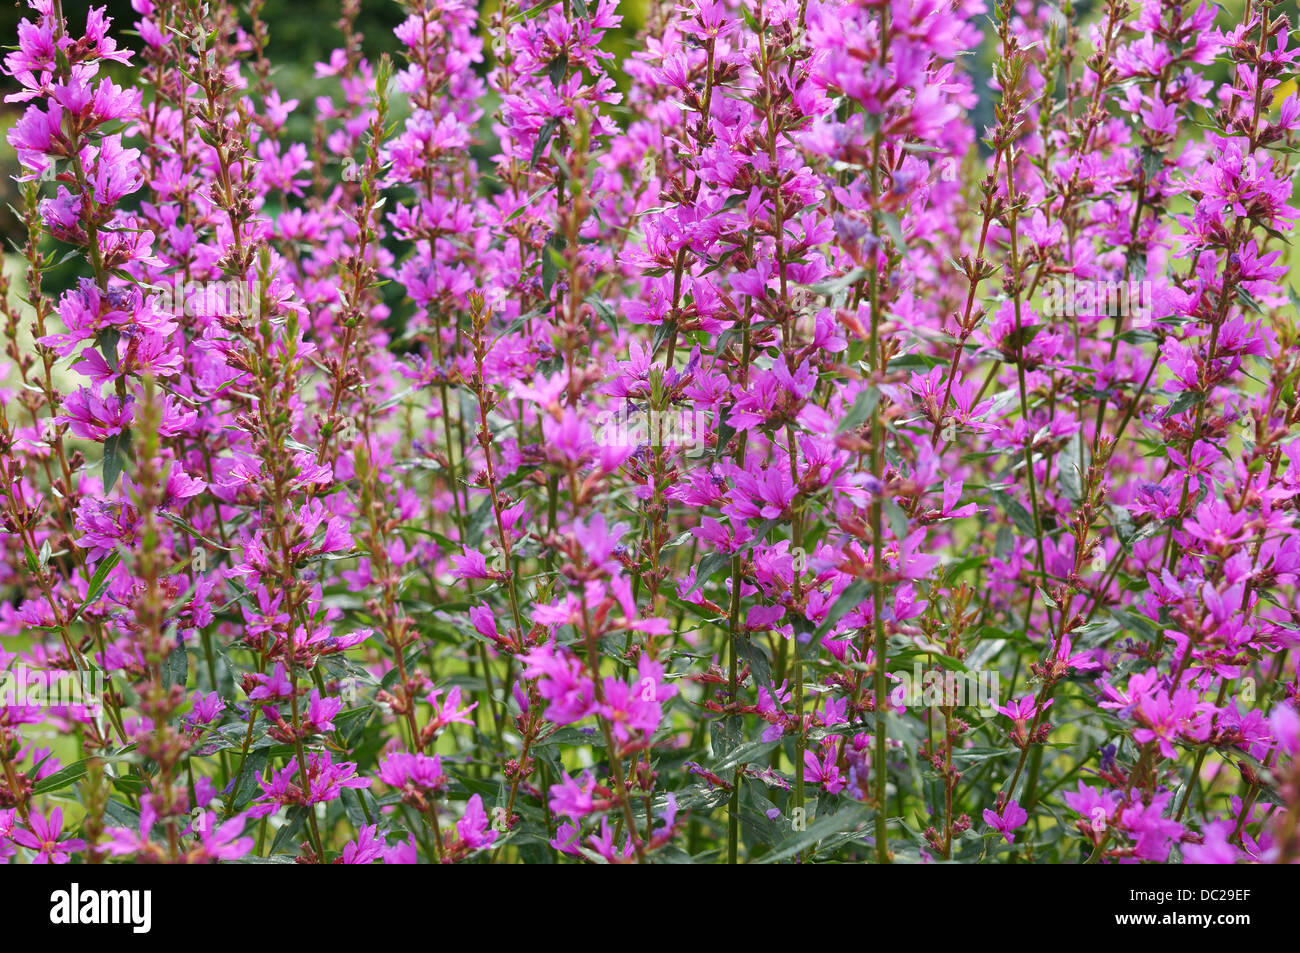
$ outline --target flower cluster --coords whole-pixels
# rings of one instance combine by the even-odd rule
[[[1110,0],[1083,16],[1022,0],[685,0],[631,13],[612,0],[504,0],[483,17],[471,0],[405,0],[396,59],[374,53],[344,1],[338,47],[310,80],[282,86],[261,5],[132,3],[137,21],[119,26],[99,8],[75,24],[51,0],[33,0],[4,64],[21,234],[0,278],[0,584],[0,862],[226,862],[277,857],[311,863],[880,861],[1300,862],[1300,329],[1288,266],[1299,105],[1290,23],[1276,0],[1249,0],[1238,19],[1201,0]]]

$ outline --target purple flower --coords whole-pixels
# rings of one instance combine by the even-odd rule
[[[478,850],[491,844],[497,837],[497,831],[489,829],[487,816],[484,810],[481,797],[475,793],[467,802],[465,813],[455,826],[462,843],[471,850]]]
[[[61,839],[63,827],[62,809],[55,807],[47,816],[34,812],[30,815],[27,827],[15,829],[11,836],[14,842],[37,853],[31,862],[39,864],[68,864],[70,853],[86,849],[85,841],[78,838]]]
[[[1024,824],[1028,818],[1026,811],[1022,809],[1016,800],[1012,799],[1005,806],[1000,815],[991,809],[985,809],[982,814],[986,824],[1003,835],[1007,843],[1014,843],[1014,830]]]

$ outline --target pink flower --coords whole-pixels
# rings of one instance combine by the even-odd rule
[[[71,853],[85,849],[86,844],[84,840],[77,838],[62,839],[63,818],[61,809],[56,807],[46,816],[36,812],[31,813],[27,828],[16,828],[11,835],[14,842],[36,852],[31,862],[38,864],[67,864]]]
[[[498,831],[489,829],[487,816],[484,810],[481,797],[476,794],[471,796],[467,803],[465,813],[455,826],[462,843],[471,850],[478,850],[491,844],[498,837]]]
[[[1014,843],[1014,830],[1023,825],[1028,820],[1028,815],[1014,798],[1005,805],[1000,815],[990,809],[985,809],[982,814],[986,824],[1003,835],[1007,843]]]

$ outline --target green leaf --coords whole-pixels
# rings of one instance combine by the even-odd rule
[[[891,370],[912,368],[928,370],[934,367],[948,362],[932,356],[915,353],[908,353],[893,358],[888,362]]]
[[[561,52],[550,61],[547,66],[547,73],[554,87],[559,88],[568,70],[569,62],[567,52]]]
[[[1036,530],[1032,514],[1017,500],[1012,497],[1004,490],[993,490],[993,496],[1001,508],[1021,532],[1031,536],[1036,536]]]
[[[896,539],[902,540],[907,537],[907,516],[900,506],[891,499],[885,499],[882,503],[882,508],[888,522],[891,531]]]
[[[178,685],[184,687],[188,676],[188,654],[184,641],[179,641],[176,647],[169,655],[162,666],[162,675],[166,686]]]
[[[713,552],[708,554],[701,560],[696,575],[697,588],[706,584],[714,578],[722,569],[731,565],[732,555],[728,553],[718,552]]]
[[[969,766],[1012,754],[1015,750],[1009,747],[1004,748],[986,747],[973,747],[956,750],[952,753],[953,763],[965,766]]]
[[[810,286],[810,290],[818,294],[827,295],[833,295],[852,286],[870,273],[866,268],[859,267],[850,270],[843,275],[826,280]]]
[[[559,728],[535,742],[536,747],[543,747],[553,745],[561,745],[569,747],[597,745],[601,743],[601,737],[594,728],[583,729],[572,725],[567,725]]]
[[[67,766],[32,785],[32,793],[37,795],[51,793],[67,787],[85,775],[87,770],[86,761],[84,760]]]
[[[709,722],[710,739],[712,750],[717,758],[724,758],[736,749],[740,743],[740,719],[735,717],[726,717]]]
[[[530,162],[530,167],[535,168],[541,156],[545,151],[556,128],[557,119],[552,118],[546,120],[540,129],[532,150]]]
[[[493,517],[492,501],[490,495],[483,499],[472,515],[467,526],[465,542],[466,546],[471,548],[479,546],[484,537],[486,529]]]
[[[375,707],[365,707],[342,712],[334,720],[335,726],[348,748],[355,746],[375,712]]]
[[[111,491],[118,478],[124,470],[126,455],[130,452],[131,438],[131,430],[127,428],[119,433],[108,437],[104,442],[103,469],[102,476],[105,494]]]
[[[1069,632],[1077,648],[1095,648],[1106,643],[1112,636],[1120,630],[1120,625],[1118,621],[1112,618],[1088,623]]]
[[[1084,472],[1080,470],[1080,453],[1085,470],[1090,464],[1090,452],[1085,442],[1081,447],[1080,433],[1076,430],[1060,455],[1058,473],[1058,484],[1063,495],[1072,502],[1079,502],[1083,495]]]
[[[119,553],[115,550],[103,559],[97,567],[88,585],[87,596],[76,614],[78,615],[89,605],[99,598],[107,587],[109,582],[108,576],[121,559]]]
[[[116,826],[124,827],[130,830],[137,830],[140,822],[139,812],[129,806],[117,801],[110,799],[105,806],[104,816]]]
[[[111,371],[116,371],[118,364],[117,345],[120,338],[120,332],[115,328],[107,328],[99,334],[99,349]]]
[[[715,459],[721,457],[730,441],[737,431],[728,421],[733,408],[732,404],[719,409],[716,413],[716,421],[717,443],[715,449]]]
[[[718,759],[711,770],[722,777],[723,772],[752,763],[765,761],[770,752],[782,743],[780,739],[768,742],[753,741],[740,744],[725,756]]]
[[[864,580],[855,580],[846,587],[837,598],[816,633],[819,638],[829,632],[842,617],[862,603],[871,594],[871,584]]]
[[[567,243],[563,236],[553,235],[542,249],[541,269],[544,295],[549,299],[562,259],[560,253]]]
[[[657,354],[660,347],[677,331],[677,323],[670,319],[662,322],[656,329],[652,344],[652,354]]]
[[[879,218],[884,224],[897,249],[902,252],[906,247],[902,233],[898,217],[888,213],[880,213]]]
[[[613,333],[618,333],[618,323],[617,316],[613,309],[601,299],[593,294],[589,294],[585,299],[593,308]]]
[[[672,548],[676,548],[690,541],[693,537],[689,530],[684,530],[663,544],[660,550],[661,554]]]
[[[233,811],[240,811],[261,789],[259,779],[261,772],[266,766],[268,757],[266,749],[258,749],[250,752],[243,764],[242,770],[237,779],[237,783],[231,805]]]
[[[995,537],[994,554],[999,560],[1005,561],[1010,555],[1014,542],[1014,537],[1010,530],[1006,525],[999,526]]]
[[[1152,181],[1159,173],[1163,167],[1163,155],[1148,146],[1144,146],[1141,151],[1142,168],[1148,183]]]
[[[1116,504],[1108,503],[1107,505],[1111,524],[1122,543],[1127,546],[1133,537],[1135,529],[1131,515],[1127,509]]]
[[[303,829],[306,818],[305,809],[300,806],[295,806],[289,809],[286,822],[278,831],[271,847],[271,854],[280,853],[285,848],[291,847],[293,841]],[[298,853],[292,849],[291,853]]]
[[[1203,394],[1193,391],[1187,390],[1178,394],[1176,398],[1167,405],[1163,415],[1165,419],[1186,412],[1202,402],[1204,398]]]
[[[866,822],[872,816],[872,809],[863,804],[855,803],[834,814],[819,817],[803,831],[796,832],[776,846],[772,852],[765,854],[754,862],[760,864],[776,863],[803,852],[831,835],[855,829]]]
[[[1265,310],[1259,302],[1243,287],[1238,285],[1235,290],[1235,294],[1239,303],[1246,308],[1258,314],[1265,314]]]
[[[771,680],[770,662],[762,646],[746,635],[738,635],[736,643],[738,656],[748,664],[756,685],[767,685]]]
[[[837,434],[855,430],[869,419],[879,404],[880,394],[876,386],[871,386],[859,393],[853,405],[836,429]]]
[[[1160,634],[1151,621],[1140,615],[1118,608],[1112,608],[1110,613],[1114,621],[1126,631],[1131,632],[1148,642],[1155,642],[1159,640]]]

